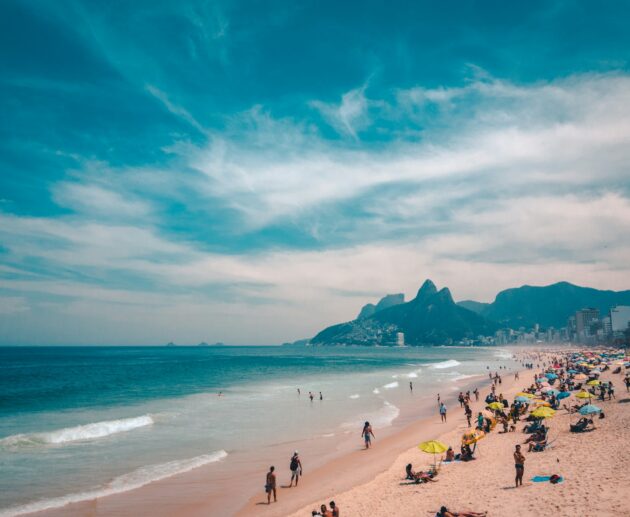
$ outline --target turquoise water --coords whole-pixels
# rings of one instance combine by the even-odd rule
[[[235,451],[251,450],[287,441],[336,435],[353,430],[368,418],[377,428],[390,426],[411,403],[409,382],[413,381],[415,394],[451,393],[470,376],[496,367],[510,355],[497,349],[431,348],[385,349],[381,348],[173,347],[93,347],[0,348],[0,515],[12,515],[128,490],[207,464],[225,461]],[[312,403],[307,396],[310,390],[316,394]]]

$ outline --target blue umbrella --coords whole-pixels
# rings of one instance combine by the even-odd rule
[[[570,369],[566,371],[570,374],[574,374],[579,373],[578,371],[573,369]]]
[[[541,383],[544,381],[540,378],[537,378],[535,382],[537,383]]]
[[[552,373],[548,373],[544,375],[548,378],[546,379],[556,379],[558,376],[556,374]]]
[[[553,395],[557,397],[557,396],[560,392],[558,390],[554,389],[550,389],[546,391],[547,395]]]
[[[570,393],[568,392],[559,392],[556,397],[556,398],[560,400],[570,396]]]
[[[519,396],[515,398],[515,401],[522,403],[529,403],[530,398],[523,396]]]
[[[588,415],[597,413],[601,412],[601,409],[594,405],[590,404],[583,407],[579,410],[579,413],[583,415]]]

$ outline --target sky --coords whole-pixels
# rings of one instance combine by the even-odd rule
[[[418,1],[152,1],[2,0],[0,10],[0,345],[200,343],[271,344],[309,337],[330,324],[355,318],[362,305],[396,291],[412,296],[426,277],[451,289],[455,300],[491,301],[502,288],[567,281],[603,289],[630,289],[630,5],[626,2],[551,1]]]

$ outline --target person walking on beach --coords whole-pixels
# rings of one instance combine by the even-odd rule
[[[516,487],[523,484],[524,466],[525,458],[521,451],[521,446],[516,444],[514,455],[515,467],[516,471],[515,484]]]
[[[329,505],[330,505],[331,510],[332,514],[332,517],[339,517],[340,515],[339,507],[338,507],[334,501],[330,501]]]
[[[293,455],[290,462],[291,478],[289,487],[291,487],[295,478],[295,485],[297,488],[298,484],[299,478],[302,474],[302,466],[298,451],[296,450]]]
[[[440,405],[439,412],[441,417],[441,421],[444,422],[448,421],[446,419],[447,408],[443,402]]]
[[[440,395],[438,392],[437,397],[437,401],[439,407],[440,404],[440,400],[441,402]]]
[[[474,392],[473,392],[475,396],[477,402],[478,400],[479,402],[479,392],[477,388],[475,388]]]
[[[265,490],[267,494],[268,505],[271,501],[271,496],[273,492],[274,502],[277,502],[276,485],[276,476],[274,472],[276,467],[271,466],[269,471],[266,476]]]
[[[365,446],[366,449],[369,449],[371,444],[371,438],[375,436],[372,430],[370,423],[366,420],[362,433],[362,437],[364,438]]]

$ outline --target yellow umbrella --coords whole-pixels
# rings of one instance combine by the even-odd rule
[[[491,409],[497,410],[501,410],[505,407],[499,402],[493,402],[488,405]]]
[[[600,381],[598,380],[592,380],[586,383],[586,384],[590,386],[595,386],[600,385]]]
[[[554,416],[555,412],[556,411],[548,407],[540,407],[531,412],[531,415],[537,418],[548,418]]]
[[[462,445],[470,445],[477,442],[485,437],[485,433],[480,430],[470,430],[462,435]]]
[[[530,393],[522,392],[520,392],[515,395],[517,396],[521,396],[529,398],[534,398],[534,395]]]
[[[434,440],[429,441],[420,443],[418,447],[424,452],[428,453],[432,453],[434,456],[434,463],[436,463],[435,458],[435,454],[442,453],[448,450],[448,446],[441,442]]]
[[[430,440],[432,441],[423,442],[418,446],[423,452],[435,454],[445,452],[448,448],[448,446],[441,442],[434,440]]]
[[[585,391],[582,391],[575,395],[578,398],[585,399],[590,398],[594,398],[595,396],[590,393]]]
[[[533,400],[532,402],[534,403],[536,407],[549,407],[551,406],[549,402],[541,400]]]

